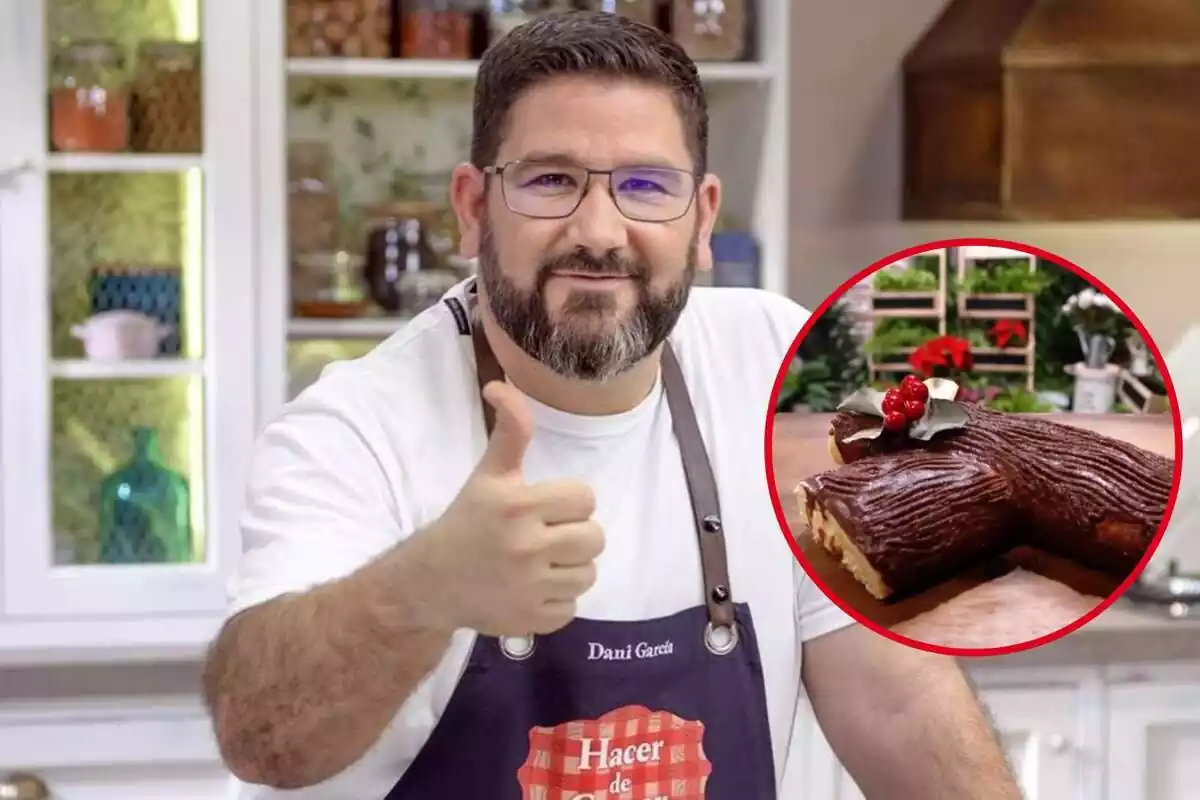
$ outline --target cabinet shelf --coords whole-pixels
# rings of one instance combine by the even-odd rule
[[[292,318],[288,324],[288,339],[293,340],[352,339],[385,339],[401,328],[409,319],[402,317],[325,319],[319,318]]]
[[[478,61],[402,59],[342,58],[290,58],[287,62],[287,72],[293,76],[332,78],[420,79],[469,80],[474,78],[478,67]],[[701,63],[699,70],[702,79],[709,82],[733,82],[756,83],[769,81],[772,76],[771,67],[767,64],[751,62]]]
[[[185,377],[203,375],[205,362],[198,360],[172,359],[159,359],[115,361],[96,361],[83,359],[63,360],[56,360],[51,363],[50,371],[51,377],[70,380],[106,380]]]
[[[57,173],[160,173],[183,172],[201,168],[205,165],[203,156],[190,154],[178,155],[158,155],[133,153],[53,153],[46,156],[45,163],[47,171]]]

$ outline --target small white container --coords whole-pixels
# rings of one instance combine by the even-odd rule
[[[157,357],[161,343],[174,332],[171,327],[159,323],[156,319],[134,311],[116,310],[99,313],[91,317],[84,323],[71,327],[71,334],[83,343],[88,360],[111,361],[152,359]]]
[[[1121,368],[1111,363],[1100,369],[1090,368],[1078,362],[1067,369],[1075,377],[1072,412],[1101,414],[1111,412],[1115,404],[1117,379]]]

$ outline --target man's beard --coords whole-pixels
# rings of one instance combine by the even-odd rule
[[[533,289],[525,290],[515,284],[501,268],[490,226],[484,220],[479,257],[479,274],[492,314],[501,328],[523,351],[563,377],[599,382],[626,372],[653,352],[671,333],[686,304],[695,273],[696,238],[689,245],[684,275],[663,293],[650,292],[650,270],[644,263],[611,255],[599,259],[583,250],[550,258],[540,264]],[[602,292],[571,292],[559,313],[564,318],[557,324],[549,318],[543,290],[555,270],[565,270],[626,277],[633,281],[638,294],[637,304],[627,320],[617,322],[610,331],[605,317],[615,312],[614,298]]]

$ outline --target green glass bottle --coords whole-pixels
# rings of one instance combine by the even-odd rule
[[[189,490],[188,482],[180,475],[163,466],[157,432],[153,428],[139,427],[133,430],[134,453],[131,459],[107,477],[101,487],[99,562],[109,564],[185,563],[192,561]]]

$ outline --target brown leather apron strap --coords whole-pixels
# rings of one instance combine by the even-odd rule
[[[710,620],[714,626],[729,627],[733,625],[734,617],[723,524],[720,513],[719,498],[715,478],[682,371],[670,344],[665,342],[662,354],[662,372],[665,392],[681,454],[699,541],[706,603]]]
[[[662,375],[665,394],[672,417],[673,429],[679,445],[699,543],[706,605],[710,622],[706,639],[711,640],[712,629],[729,629],[733,638],[725,645],[709,645],[724,653],[736,644],[737,638],[723,524],[720,513],[719,496],[715,478],[683,373],[672,348],[667,341],[662,350]],[[505,380],[505,375],[492,350],[475,312],[476,296],[473,283],[467,293],[479,391],[491,381]],[[495,421],[493,408],[485,401],[481,401],[487,435],[491,435]]]

